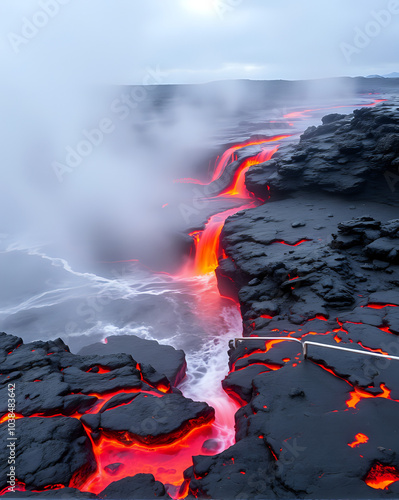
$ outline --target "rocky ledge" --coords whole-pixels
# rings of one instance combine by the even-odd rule
[[[301,137],[299,144],[281,148],[271,161],[251,168],[246,177],[247,186],[249,190],[264,199],[268,198],[269,188],[274,196],[283,196],[289,193],[311,190],[337,194],[361,194],[368,199],[383,200],[388,198],[394,201],[398,198],[387,188],[387,179],[393,189],[396,183],[399,166],[399,116],[398,109],[399,101],[393,99],[374,108],[367,106],[354,111],[353,115],[330,114],[323,118],[321,126],[308,128]]]

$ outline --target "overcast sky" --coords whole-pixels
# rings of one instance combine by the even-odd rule
[[[3,79],[11,82],[56,79],[66,82],[131,83],[138,84],[149,82],[148,69],[156,70],[161,83],[187,83],[236,78],[265,79],[304,79],[346,75],[352,76],[399,71],[399,2],[394,0],[114,0],[0,0],[0,53]],[[46,9],[52,12],[52,18],[42,12],[47,3]],[[354,39],[360,32],[366,32],[365,37]]]

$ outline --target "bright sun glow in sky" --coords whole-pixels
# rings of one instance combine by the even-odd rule
[[[183,5],[186,9],[195,13],[202,14],[208,14],[215,13],[215,0],[183,0]]]
[[[40,88],[43,82],[52,82],[55,77],[60,81],[118,84],[140,84],[155,72],[154,82],[158,84],[197,83],[229,79],[316,79],[336,76],[383,75],[398,71],[399,15],[388,12],[397,0],[336,0],[332,2],[316,0],[133,0],[86,0],[82,2],[69,2],[65,0],[0,0],[0,66],[2,70],[2,85],[5,80],[13,87],[15,83],[35,80]],[[59,11],[55,17],[48,16],[42,5],[59,4]],[[42,20],[45,15],[48,19],[41,29],[32,24],[32,20]],[[392,18],[388,27],[381,26],[390,15]],[[365,33],[373,26],[375,35]]]

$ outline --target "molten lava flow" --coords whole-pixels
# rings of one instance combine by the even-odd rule
[[[234,158],[232,158],[233,153],[237,151],[246,147],[256,145],[260,145],[268,143],[280,141],[286,138],[291,137],[291,135],[278,135],[267,139],[263,138],[264,139],[252,140],[250,139],[242,143],[233,146],[226,150],[216,165],[212,178],[210,182],[216,181],[221,175],[231,159],[234,161]]]
[[[388,326],[383,326],[379,327],[380,330],[385,332],[388,333],[393,334],[393,333]]]
[[[110,373],[111,369],[102,367],[100,366],[96,366],[91,368],[86,372],[92,372],[100,374]]]
[[[98,466],[97,472],[89,478],[79,489],[97,494],[107,487],[110,483],[140,473],[149,473],[154,475],[155,479],[167,485],[180,486],[183,480],[183,471],[192,464],[192,456],[196,455],[213,454],[203,449],[204,440],[215,438],[216,434],[212,424],[207,424],[194,429],[185,436],[177,439],[172,444],[164,445],[145,445],[134,443],[130,445],[122,443],[118,440],[103,436],[97,441],[91,439]]]
[[[278,150],[280,148],[277,146],[273,149],[265,149],[260,153],[252,157],[246,159],[241,163],[239,167],[236,171],[234,175],[233,180],[229,187],[227,188],[218,195],[219,197],[223,197],[230,196],[228,197],[248,198],[251,196],[246,188],[245,183],[245,175],[251,166],[257,165],[264,162],[269,161]]]
[[[392,400],[391,395],[390,397],[391,391],[382,383],[380,387],[383,392],[380,394],[375,395],[357,387],[354,387],[354,391],[350,393],[350,400],[346,401],[346,405],[350,408],[356,408],[357,404],[363,399],[374,398],[383,398],[395,401],[397,400]]]
[[[194,272],[198,275],[204,275],[212,272],[218,267],[218,259],[221,254],[220,239],[220,235],[224,224],[227,218],[241,210],[255,207],[255,202],[248,204],[219,213],[212,216],[207,223],[204,231],[197,231],[189,234],[194,238],[195,249]]]
[[[361,444],[367,443],[369,440],[368,436],[364,435],[366,434],[358,433],[355,437],[355,441],[351,442],[353,443],[348,443],[348,446],[351,446],[349,447],[354,448],[360,445]]]
[[[376,462],[372,467],[368,473],[364,480],[366,484],[370,487],[374,489],[387,489],[390,485],[399,480],[399,470],[392,466],[385,465],[378,462]]]
[[[145,445],[135,441],[121,442],[117,437],[113,438],[102,433],[98,440],[94,440],[89,429],[84,426],[92,444],[97,466],[97,471],[88,477],[83,484],[73,479],[69,486],[77,488],[82,491],[87,491],[98,493],[107,487],[111,482],[140,473],[151,473],[158,480],[167,485],[175,485],[176,494],[183,479],[183,471],[191,465],[193,455],[213,454],[214,453],[203,448],[203,443],[209,439],[217,439],[221,437],[219,432],[220,418],[225,418],[219,416],[219,421],[216,425],[212,423],[199,423],[185,434],[177,432],[171,444],[158,444]],[[99,401],[86,413],[98,413],[111,398],[118,394],[131,394],[146,393],[162,397],[162,395],[151,392],[132,389],[106,394],[108,395],[90,394],[88,395],[98,397]],[[48,418],[63,416],[80,419],[83,415],[76,413],[72,415],[59,414],[53,415],[35,414],[25,418],[37,417]],[[45,488],[58,489],[65,487],[61,485],[55,485]],[[7,413],[0,421],[5,422],[10,418]],[[19,419],[25,417],[19,414],[12,418]],[[21,484],[19,491],[25,491],[25,486]],[[235,407],[234,413],[239,408]]]
[[[301,119],[310,117],[313,112],[320,111],[326,111],[334,109],[350,108],[353,106],[338,105],[340,106],[336,106],[320,108],[308,109],[300,111],[292,112],[284,115],[283,119]],[[376,99],[372,102],[367,104],[362,104],[357,107],[371,107],[375,106],[380,103],[386,101],[386,99]]]
[[[204,182],[197,179],[187,178],[175,180],[174,182],[183,183],[189,183],[202,185],[206,186],[219,179],[230,162],[237,161],[237,156],[235,153],[239,150],[249,146],[263,145],[264,144],[280,141],[287,138],[292,137],[292,135],[279,135],[268,138],[251,139],[235,145],[227,149],[222,156],[217,158],[212,176],[208,182]],[[257,162],[260,163],[268,160],[262,159],[264,160]]]
[[[309,321],[313,321],[317,319],[320,320],[324,321],[328,321],[328,318],[325,316],[321,314],[316,314],[316,316],[307,320],[307,322]]]
[[[0,418],[0,425],[5,422],[11,420],[15,420],[23,418],[23,415],[18,414],[14,414],[11,418],[10,414],[7,414]]]
[[[358,344],[359,345],[363,348],[371,352],[375,353],[379,353],[384,355],[388,355],[388,353],[380,349],[376,349],[370,348],[364,345],[363,344],[363,343],[359,341]]]
[[[264,354],[268,352],[276,345],[283,342],[287,342],[288,341],[281,339],[283,340],[276,340],[266,341],[265,344],[265,348],[261,349],[259,348],[251,350],[241,356],[232,364],[232,369],[231,367],[230,373],[236,370],[235,366],[239,360],[245,359],[250,357],[254,355],[255,354]],[[245,348],[246,351],[249,348]],[[281,366],[278,367],[281,368]]]
[[[153,443],[149,445],[145,445],[130,439],[120,443],[120,436],[106,436],[103,432],[94,440],[90,430],[84,426],[87,433],[92,443],[98,471],[88,477],[83,485],[79,473],[69,486],[76,487],[82,491],[93,491],[97,493],[101,491],[113,481],[144,472],[152,473],[156,479],[168,485],[172,485],[170,493],[173,497],[178,497],[178,487],[183,480],[183,471],[191,465],[193,455],[213,454],[202,446],[207,439],[221,439],[219,427],[211,422],[207,423],[198,420],[183,428],[172,436],[173,442],[169,444]],[[84,413],[91,414],[100,412],[111,399],[118,395],[131,394],[132,398],[123,403],[113,406],[114,408],[128,404],[137,394],[150,395],[160,398],[171,391],[170,386],[158,384],[151,390],[141,390],[137,388],[119,390],[103,394],[92,393],[84,395],[98,398],[94,405]],[[49,415],[38,413],[26,417],[17,413],[13,418],[17,419],[34,417],[51,418],[62,416],[81,419],[82,414],[77,412],[73,414],[57,414]],[[96,366],[97,372],[92,371],[93,367],[87,372],[95,373],[109,373],[110,369]],[[11,419],[10,415],[6,414],[0,420],[0,424]],[[59,489],[65,487],[61,485],[55,485],[44,488]],[[141,373],[140,364],[136,367],[140,373],[142,381],[148,384]],[[25,485],[20,484],[19,491],[25,491]],[[235,405],[233,414],[238,409]]]
[[[360,307],[370,308],[378,310],[383,309],[387,307],[398,307],[398,305],[392,304],[384,304],[374,303],[370,303],[370,304],[363,306]]]
[[[307,239],[303,239],[293,244],[288,243],[283,240],[274,240],[273,243],[277,243],[282,244],[288,246],[295,247],[307,242],[312,241],[312,240]]]
[[[228,217],[242,210],[254,207],[260,202],[252,199],[251,195],[247,190],[245,186],[245,174],[251,166],[270,160],[277,151],[278,145],[273,149],[264,150],[260,153],[243,161],[238,168],[229,186],[218,195],[220,197],[239,198],[251,200],[252,201],[237,208],[230,209],[212,216],[208,221],[204,230],[190,233],[194,240],[195,249],[194,272],[198,275],[208,274],[214,271],[218,265],[218,260],[223,252],[220,245],[220,235],[225,222]],[[262,144],[266,142],[272,142],[280,140],[291,136],[276,136],[267,140],[262,139],[260,142],[254,142],[248,141],[233,147],[228,150],[229,154],[227,156],[223,155],[218,164],[212,179],[212,182],[218,178],[226,165],[227,158],[231,156],[232,152],[247,146],[254,144]]]
[[[15,481],[15,486],[13,489],[13,491],[24,492],[26,491],[26,486],[24,483],[17,481]],[[9,492],[9,488],[8,486],[0,490],[0,496],[2,496]]]

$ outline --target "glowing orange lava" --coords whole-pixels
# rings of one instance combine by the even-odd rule
[[[388,353],[380,349],[376,349],[370,348],[364,345],[363,344],[363,343],[359,341],[358,344],[363,348],[371,352],[378,353],[385,355],[388,355]]]
[[[387,388],[383,383],[380,387],[383,392],[380,394],[375,395],[371,393],[357,387],[354,387],[354,391],[350,393],[350,400],[346,401],[346,405],[350,408],[356,408],[358,403],[363,399],[374,398],[383,398],[392,400],[390,396],[391,390]]]
[[[288,243],[283,240],[276,240],[272,243],[277,243],[282,244],[288,246],[295,247],[307,242],[312,241],[308,239],[303,239],[293,244]]]
[[[176,440],[172,444],[156,446],[156,445],[146,446],[139,443],[133,443],[129,446],[109,437],[102,436],[97,443],[92,438],[92,443],[98,466],[97,472],[78,488],[82,491],[87,491],[98,494],[112,482],[117,481],[127,476],[133,476],[139,473],[152,473],[156,479],[168,485],[179,487],[183,479],[183,471],[192,464],[192,456],[196,455],[213,454],[213,452],[206,452],[203,447],[204,441],[215,437],[215,432],[211,423],[195,428],[185,436]]]
[[[204,182],[197,179],[190,178],[186,178],[175,180],[176,183],[189,183],[202,185],[206,186],[219,179],[230,162],[237,161],[237,156],[235,153],[239,150],[249,146],[263,145],[264,144],[280,141],[287,138],[292,137],[292,135],[286,135],[279,135],[268,138],[250,139],[241,143],[232,146],[225,151],[221,157],[218,156],[211,179],[207,182]],[[267,160],[262,160],[263,162]]]
[[[212,216],[208,221],[204,230],[190,233],[194,240],[195,249],[194,272],[198,275],[204,275],[212,272],[217,268],[219,258],[223,252],[220,245],[220,235],[227,218],[241,210],[253,208],[259,204],[260,200],[254,200],[246,188],[245,183],[245,175],[250,167],[264,162],[270,160],[277,151],[279,146],[277,146],[273,149],[266,149],[258,154],[243,161],[238,168],[229,186],[220,193],[217,197],[227,197],[232,198],[236,197],[251,201],[237,208],[230,209]],[[248,141],[232,147],[221,158],[218,163],[211,182],[215,180],[220,176],[233,152],[247,146],[272,142],[284,139],[291,136],[284,135],[273,137],[267,140],[263,139],[258,141]]]
[[[197,231],[189,234],[194,238],[195,249],[194,272],[198,275],[204,275],[212,272],[218,267],[218,259],[221,255],[220,240],[220,235],[225,222],[228,217],[246,208],[253,208],[256,203],[251,203],[241,207],[230,209],[212,216],[207,223],[204,231]]]
[[[0,425],[5,422],[11,420],[15,420],[23,418],[23,415],[18,414],[14,414],[14,416],[9,416],[9,414],[5,414],[0,420]]]
[[[300,111],[292,112],[285,115],[284,116],[285,119],[298,119],[307,118],[311,116],[313,112],[320,111],[326,111],[334,109],[350,108],[353,106],[338,105],[340,106],[336,106],[320,108],[308,109]],[[372,107],[382,102],[386,102],[386,99],[376,99],[371,103],[358,105],[358,107]]]
[[[259,145],[274,142],[280,141],[292,136],[290,135],[278,135],[267,139],[264,138],[256,140],[248,140],[239,144],[233,146],[226,150],[216,165],[212,178],[210,182],[213,182],[219,178],[228,164],[233,154],[237,151],[246,147],[254,145]]]
[[[232,365],[232,367],[230,371],[231,372],[235,371],[235,367],[238,361],[250,357],[255,354],[264,354],[268,352],[276,345],[283,342],[286,342],[286,340],[273,340],[269,341],[265,341],[265,347],[252,350],[244,354],[237,359]],[[282,367],[278,365],[275,365],[276,369],[278,369]],[[246,347],[245,350],[249,350]]]
[[[366,434],[358,433],[355,437],[355,441],[351,442],[353,443],[348,443],[348,446],[351,446],[349,447],[354,448],[360,445],[361,444],[367,443],[369,440],[368,436],[364,435]]]
[[[248,198],[251,196],[246,188],[245,183],[245,175],[251,166],[257,165],[264,162],[269,161],[278,150],[280,148],[277,146],[273,149],[265,149],[260,153],[252,157],[248,158],[242,162],[237,170],[234,175],[233,180],[229,187],[227,188],[218,195],[219,197],[223,197],[230,196],[228,197]]]
[[[366,484],[370,487],[374,489],[387,489],[390,485],[399,480],[399,471],[395,467],[386,465],[376,462],[370,470],[364,480]]]

